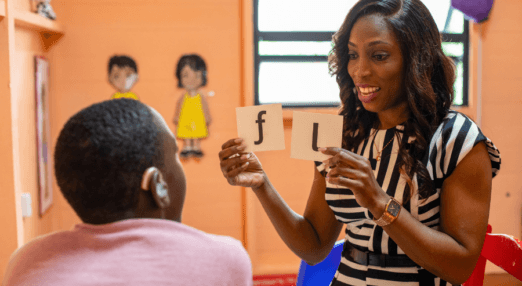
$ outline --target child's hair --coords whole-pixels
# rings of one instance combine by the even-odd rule
[[[189,65],[192,70],[197,71],[201,71],[202,73],[202,82],[201,86],[206,86],[207,80],[207,73],[205,61],[198,55],[196,54],[190,54],[186,55],[183,55],[179,60],[177,66],[176,72],[176,76],[178,80],[178,87],[182,88],[183,87],[181,83],[181,70],[187,65]]]
[[[116,55],[112,57],[111,57],[109,61],[108,68],[108,74],[110,74],[111,70],[114,65],[116,65],[121,68],[122,68],[127,66],[131,68],[136,72],[134,73],[138,73],[138,71],[136,63],[131,57],[124,55]]]

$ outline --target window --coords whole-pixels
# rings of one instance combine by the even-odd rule
[[[357,0],[310,0],[303,2],[284,0],[254,0],[254,41],[255,63],[255,104],[282,103],[283,107],[334,107],[339,105],[339,88],[334,77],[329,75],[327,57],[332,47],[331,38]],[[450,5],[450,0],[422,0],[432,14],[443,36],[443,51],[456,62],[457,70],[457,79],[455,83],[455,94],[454,105],[468,105],[468,22],[460,11],[453,9]]]

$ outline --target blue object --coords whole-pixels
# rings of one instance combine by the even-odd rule
[[[336,242],[333,248],[327,257],[321,262],[313,266],[308,265],[304,260],[302,260],[300,266],[296,286],[308,286],[306,285],[315,286],[328,286],[333,279],[341,260],[342,252],[344,244],[344,239]]]
[[[451,6],[461,11],[465,15],[470,18],[474,21],[478,23],[485,21],[488,17],[489,13],[492,8],[494,0],[451,0]]]

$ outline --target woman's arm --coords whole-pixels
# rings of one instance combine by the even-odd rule
[[[480,254],[486,233],[489,213],[492,179],[492,169],[488,153],[485,144],[481,142],[474,147],[461,161],[450,176],[443,183],[440,199],[440,232],[424,225],[403,209],[393,223],[383,227],[386,232],[411,259],[424,268],[441,278],[453,284],[460,284],[466,281],[471,274]],[[337,148],[323,148],[321,152],[333,156],[324,163],[333,167],[328,174],[327,180],[333,184],[344,186],[352,190],[359,205],[368,209],[376,219],[381,217],[390,198],[377,183],[368,159],[348,151]]]
[[[296,213],[288,206],[268,180],[259,188],[252,188],[279,235],[288,247],[298,256],[309,264],[314,265],[325,259],[330,252],[337,239],[342,228],[343,224],[336,219],[332,211],[326,203],[325,196],[326,184],[324,178],[314,166],[315,173],[312,187],[303,217]]]
[[[480,255],[484,241],[488,222],[492,182],[492,170],[489,156],[484,143],[481,142],[474,147],[457,166],[453,173],[444,181],[440,199],[440,223],[441,231],[437,231],[422,224],[411,215],[403,209],[396,220],[383,228],[405,253],[413,260],[421,266],[441,278],[453,284],[461,284],[466,281],[471,274]],[[375,217],[379,218],[384,211],[384,205],[388,200],[381,200],[379,205],[369,209]]]
[[[312,265],[321,262],[330,252],[342,228],[342,223],[338,222],[325,200],[326,184],[324,178],[314,166],[315,173],[312,188],[303,217],[290,208],[271,184],[255,154],[244,152],[246,147],[240,138],[230,140],[223,144],[222,149],[219,154],[221,169],[230,185],[250,187],[255,193],[279,235],[290,249],[298,256]]]

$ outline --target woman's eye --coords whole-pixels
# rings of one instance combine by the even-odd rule
[[[350,60],[356,59],[357,55],[355,54],[348,54],[349,61]]]
[[[379,61],[385,60],[387,57],[387,55],[385,54],[376,54],[378,55],[374,55],[374,58]]]

